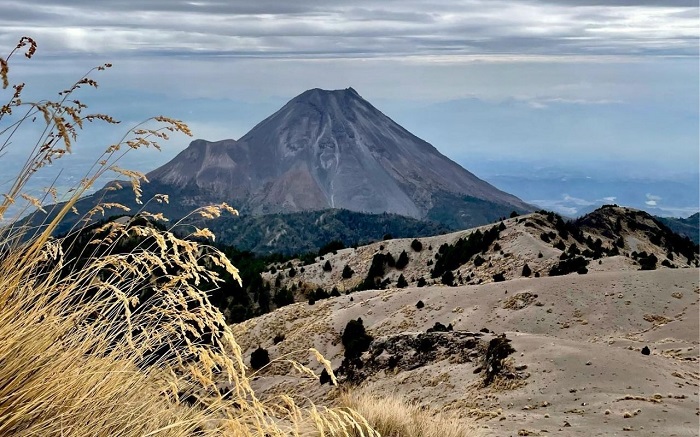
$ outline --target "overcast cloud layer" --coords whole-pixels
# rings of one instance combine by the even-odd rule
[[[562,55],[697,55],[698,19],[697,2],[689,0],[568,0],[526,1],[505,0],[429,1],[399,0],[274,1],[270,0],[244,1],[120,0],[111,1],[77,0],[4,0],[0,5],[0,42],[5,46],[24,33],[32,34],[56,51],[99,53],[120,52],[147,54],[213,55],[279,57],[322,57],[515,54]]]

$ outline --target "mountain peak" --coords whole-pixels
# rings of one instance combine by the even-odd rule
[[[289,103],[319,105],[325,106],[334,104],[343,103],[347,104],[352,101],[358,101],[367,102],[351,87],[345,89],[327,90],[319,88],[315,88],[305,91],[292,99]]]
[[[157,182],[200,190],[197,198],[236,200],[235,204],[245,212],[260,214],[341,208],[359,212],[378,213],[389,212],[420,219],[429,218],[438,220],[459,217],[460,225],[485,223],[514,210],[522,211],[531,209],[529,205],[481,180],[396,123],[350,88],[335,90],[311,89],[301,93],[238,140],[212,143],[202,142],[200,147],[192,147],[169,163],[149,174],[149,179]],[[489,211],[488,217],[479,215],[476,210]]]

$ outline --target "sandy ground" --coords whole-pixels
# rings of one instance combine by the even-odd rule
[[[453,324],[455,329],[473,331],[486,328],[498,334],[506,333],[516,351],[512,358],[514,366],[526,366],[530,376],[520,385],[482,389],[474,370],[476,363],[452,364],[446,360],[406,372],[373,375],[366,384],[377,393],[392,391],[430,407],[451,409],[463,416],[477,419],[486,435],[625,435],[698,436],[699,336],[699,270],[690,268],[649,271],[607,271],[578,275],[513,280],[482,285],[451,287],[438,286],[362,292],[321,301],[312,306],[305,303],[295,304],[233,327],[247,357],[258,344],[268,349],[272,358],[291,353],[318,371],[322,369],[302,351],[314,346],[338,367],[342,358],[340,335],[348,320],[361,317],[370,334],[376,337],[404,332],[424,331],[436,322]],[[294,391],[318,400],[328,393],[317,382],[266,373],[254,381],[263,392]],[[281,333],[285,340],[274,346],[272,338]],[[648,356],[640,352],[645,345],[651,350]],[[419,310],[415,305],[421,299],[426,306]]]

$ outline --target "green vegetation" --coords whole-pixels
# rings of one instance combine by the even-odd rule
[[[451,271],[456,269],[467,262],[473,256],[477,254],[486,252],[493,242],[499,238],[499,230],[496,225],[483,233],[478,229],[467,236],[459,239],[452,245],[445,243],[438,248],[437,259],[432,274],[433,278],[441,277],[447,270]]]
[[[222,217],[206,224],[217,236],[217,241],[262,255],[275,253],[290,256],[296,254],[314,252],[323,255],[345,247],[355,246],[381,240],[389,233],[395,238],[402,238],[438,235],[453,231],[450,227],[430,221],[422,221],[394,214],[368,214],[343,210],[331,210],[255,216]],[[275,235],[274,240],[269,235]]]

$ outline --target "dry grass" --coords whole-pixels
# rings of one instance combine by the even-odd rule
[[[28,180],[45,165],[68,154],[84,121],[116,122],[107,115],[83,115],[86,106],[73,96],[80,87],[96,87],[98,83],[86,76],[59,95],[59,101],[26,102],[21,99],[23,84],[15,84],[0,112],[0,155],[8,147],[17,129],[38,119],[42,132],[15,180],[0,202],[0,270],[0,436],[266,436],[301,435],[350,436],[354,429],[366,436],[376,435],[355,412],[347,409],[299,408],[290,397],[284,395],[261,403],[251,388],[239,347],[219,310],[211,305],[199,285],[219,281],[218,275],[207,267],[219,266],[238,279],[238,273],[223,254],[210,247],[177,237],[173,232],[131,222],[114,222],[104,226],[100,237],[81,250],[84,262],[79,265],[66,255],[68,240],[51,237],[61,219],[74,211],[75,202],[108,170],[127,176],[138,199],[143,175],[118,168],[116,163],[126,150],[157,146],[156,140],[167,139],[167,132],[190,133],[184,123],[159,116],[152,120],[162,125],[152,129],[141,126],[130,130],[120,143],[109,146],[80,185],[74,189],[58,212],[37,229],[27,229],[16,218],[34,208],[42,209],[42,200],[22,195]],[[0,78],[3,90],[10,88],[10,59],[20,49],[30,59],[37,47],[33,40],[25,37],[9,56],[0,59]],[[120,241],[136,238],[145,242],[129,253],[116,253]],[[214,217],[230,206],[205,207],[196,212],[205,217]],[[123,206],[103,204],[83,214],[85,224],[104,209]],[[25,198],[26,205],[12,218],[6,217],[11,205]],[[232,389],[224,398],[215,387],[224,380]],[[206,229],[195,229],[194,234],[203,238],[211,235]],[[57,191],[49,186],[47,193],[56,201]],[[167,202],[167,197],[160,196],[153,201]]]
[[[433,411],[407,401],[395,394],[381,396],[359,389],[355,391],[346,392],[340,395],[339,401],[342,406],[351,408],[359,413],[375,429],[384,437],[466,437],[480,435],[474,426],[469,426],[467,421],[445,411]]]

